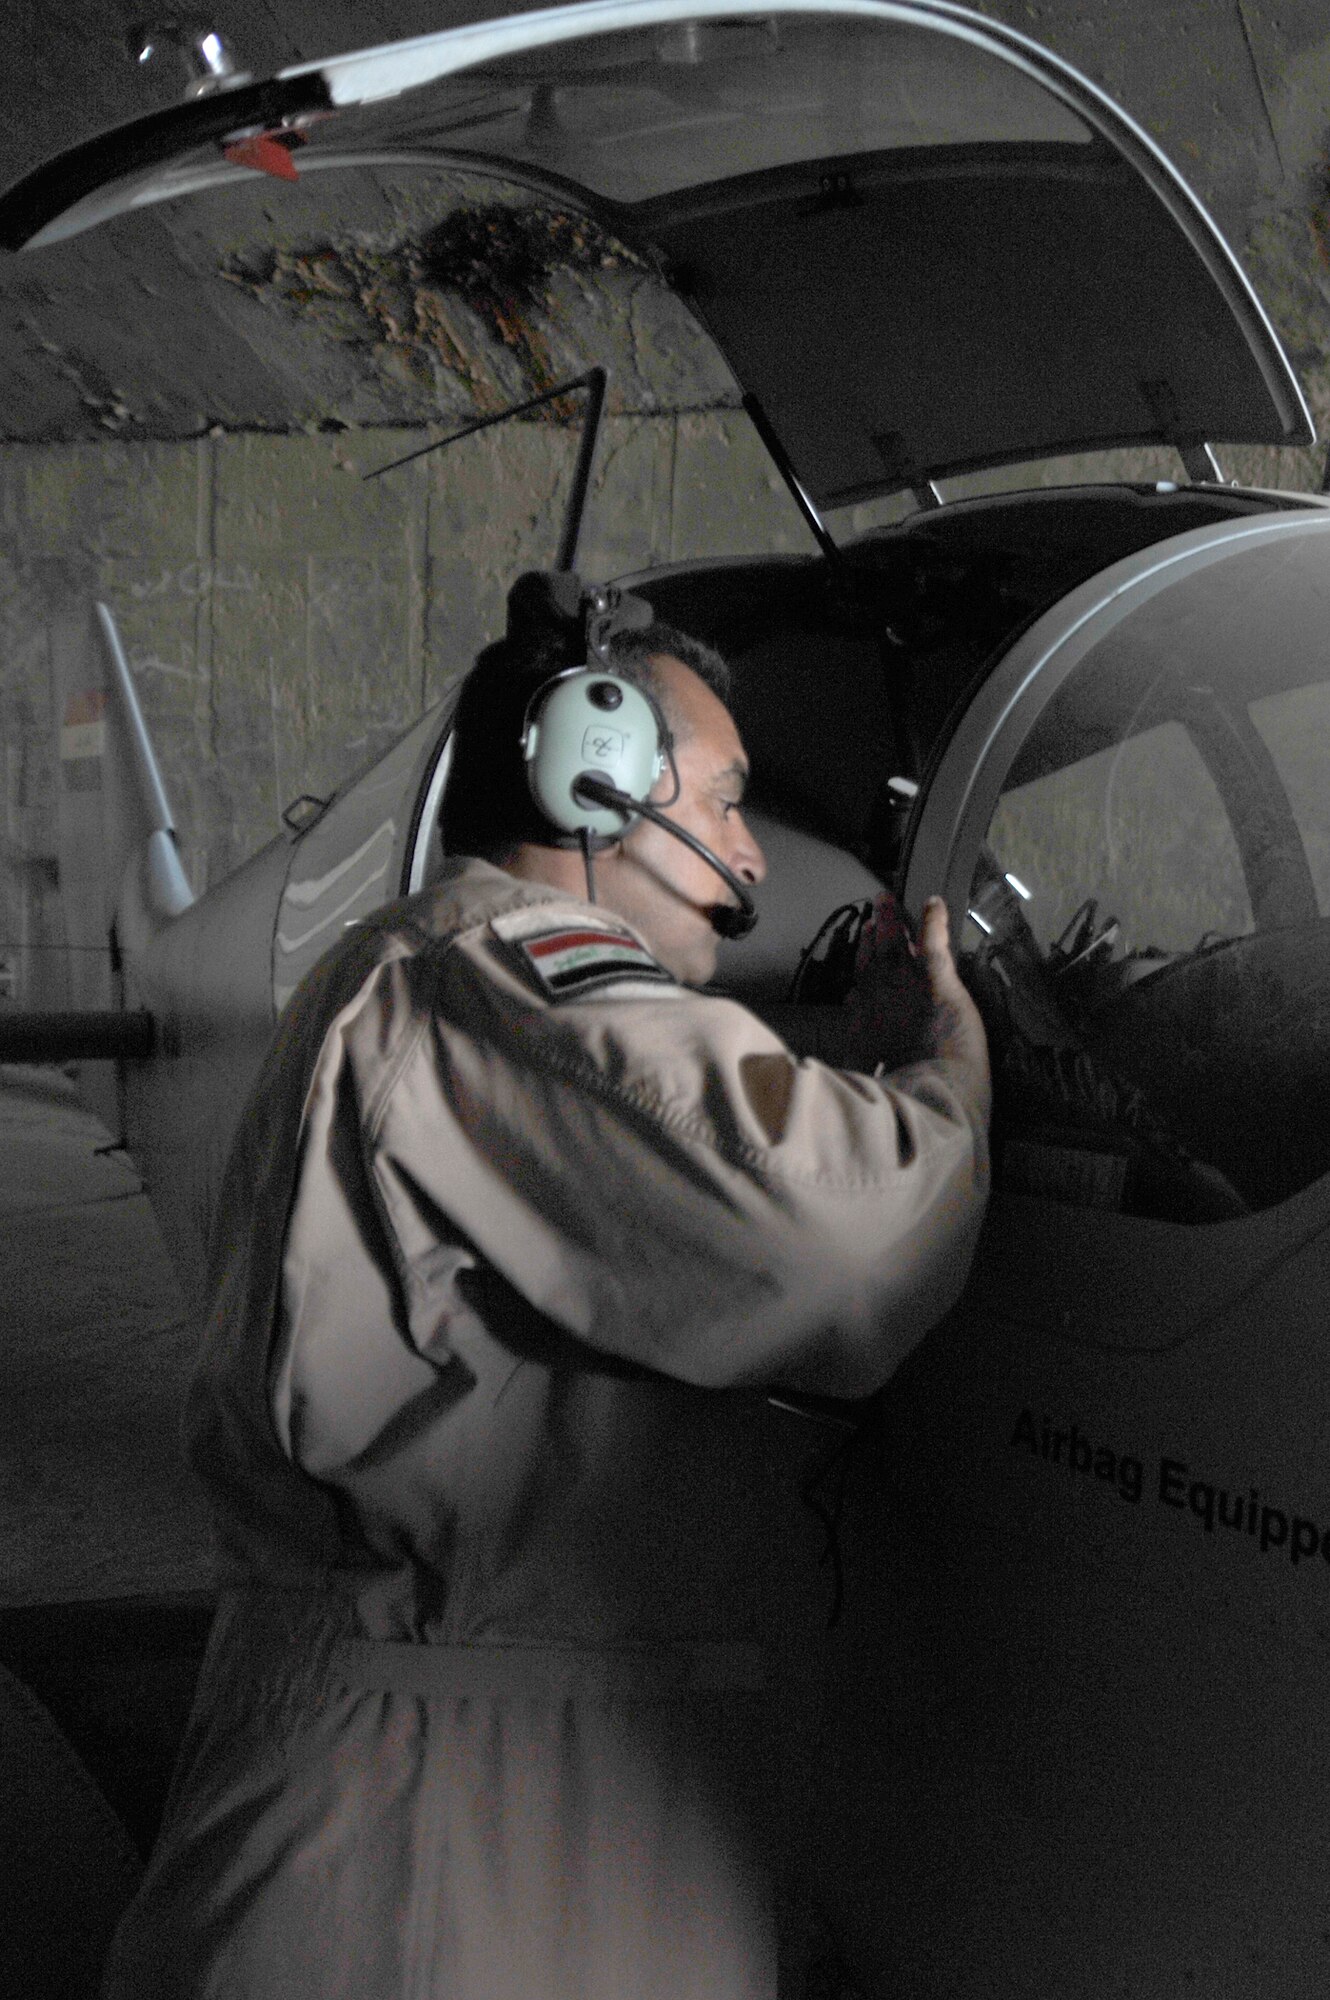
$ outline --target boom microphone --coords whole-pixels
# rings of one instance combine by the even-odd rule
[[[628,816],[642,815],[685,844],[719,875],[731,891],[737,901],[712,906],[707,913],[713,928],[722,939],[737,941],[749,936],[757,923],[758,913],[750,890],[730,868],[696,836],[670,819],[664,812],[649,802],[636,798],[614,786],[598,774],[589,771],[579,775],[573,782],[572,792],[591,804],[607,806]]]

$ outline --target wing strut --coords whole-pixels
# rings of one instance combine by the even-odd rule
[[[829,564],[836,565],[840,559],[840,551],[813,503],[800,482],[782,443],[757,396],[746,392],[742,399],[742,405],[782,480],[799,509]]]

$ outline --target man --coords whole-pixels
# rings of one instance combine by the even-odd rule
[[[822,1614],[812,1523],[798,1495],[809,1430],[766,1390],[856,1397],[875,1389],[961,1288],[982,1209],[988,1081],[982,1029],[952,964],[941,905],[927,911],[920,948],[934,1003],[936,1053],[887,1078],[801,1063],[748,1012],[698,988],[715,970],[718,912],[763,876],[763,857],[741,814],[746,762],[714,655],[656,624],[606,642],[603,662],[662,709],[672,768],[655,790],[707,857],[645,818],[594,854],[594,907],[582,845],[565,843],[534,802],[521,749],[533,702],[569,653],[542,633],[542,591],[527,579],[512,595],[509,642],[485,654],[463,692],[443,817],[449,848],[469,851],[433,889],[356,928],[293,999],[242,1127],[223,1197],[215,1261],[215,1303],[189,1419],[191,1455],[214,1496],[228,1581],[158,1849],[111,1959],[110,1993],[178,2000],[762,2000],[798,1990],[797,1841],[808,1688],[801,1669]]]

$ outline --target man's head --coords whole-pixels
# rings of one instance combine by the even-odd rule
[[[546,681],[570,664],[567,637],[538,633],[516,643],[511,637],[483,653],[463,689],[457,716],[454,759],[443,803],[444,840],[449,851],[476,854],[523,876],[585,896],[585,877],[580,852],[561,845],[531,798],[521,747],[522,726],[533,696]],[[739,811],[748,765],[727,703],[729,670],[711,649],[658,621],[638,629],[620,631],[605,643],[601,658],[616,674],[643,688],[658,705],[670,735],[680,794],[673,800],[673,774],[668,774],[652,796],[669,803],[669,816],[706,844],[742,881],[759,882],[766,864]],[[663,963],[688,983],[703,984],[714,972],[717,938],[709,913],[731,896],[714,870],[670,834],[639,819],[624,838],[596,856],[596,901],[634,924]]]

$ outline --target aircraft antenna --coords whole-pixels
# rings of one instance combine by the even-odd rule
[[[593,367],[580,381],[588,393],[581,438],[555,566],[558,571],[570,572],[575,569],[578,544],[604,405],[608,372],[602,367]]]
[[[499,413],[475,421],[448,435],[361,475],[367,481],[477,433],[544,406],[562,396],[584,388],[588,393],[584,422],[555,565],[558,571],[571,571],[574,566],[603,410],[608,377],[606,368],[597,365],[581,375],[568,380]]]

